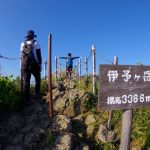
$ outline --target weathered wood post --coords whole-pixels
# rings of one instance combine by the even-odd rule
[[[49,117],[52,117],[53,116],[53,112],[52,99],[52,73],[51,68],[52,70],[51,66],[52,66],[51,60],[52,52],[52,36],[51,33],[48,37],[48,94],[49,108]]]
[[[44,65],[44,79],[46,82],[47,75],[46,77],[47,69],[47,60],[45,58]]]
[[[96,95],[96,61],[95,52],[96,50],[94,45],[93,44],[91,49],[92,51],[92,62],[93,66],[92,64],[93,68],[93,94]]]
[[[108,130],[111,130],[111,125],[113,113],[111,109],[108,113],[108,119],[107,126]],[[116,56],[114,56],[113,64],[116,65],[118,65],[118,57]]]
[[[130,150],[130,141],[131,137],[132,123],[133,113],[133,109],[127,109],[129,110],[124,110],[122,117],[122,128],[121,135],[122,133],[121,138],[120,150]]]
[[[88,76],[88,60],[86,56],[85,59],[85,75]]]
[[[61,77],[60,76],[60,60],[61,59],[57,58],[57,78]]]

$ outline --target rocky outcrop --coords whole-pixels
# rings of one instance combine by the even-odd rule
[[[45,142],[43,145],[43,141],[46,137],[46,131],[50,124],[50,121],[48,117],[48,113],[47,109],[48,107],[47,103],[43,103],[42,100],[37,100],[33,98],[33,103],[30,105],[24,106],[21,111],[16,111],[18,112],[11,113],[4,118],[5,117],[0,116],[0,132],[0,141],[1,149],[4,150],[33,150],[42,149],[42,147],[48,147],[48,144]]]
[[[95,149],[94,145],[94,141],[100,141],[104,143],[116,141],[117,137],[114,131],[108,131],[104,125],[100,125],[98,129],[99,122],[98,124],[97,120],[97,116],[93,112],[89,112],[87,105],[90,105],[91,100],[94,101],[92,93],[85,92],[82,90],[76,89],[77,83],[76,85],[76,80],[72,79],[68,79],[62,82],[63,88],[59,86],[55,86],[52,91],[53,95],[53,104],[54,116],[51,118],[48,117],[48,103],[46,102],[44,103],[39,100],[33,98],[33,104],[23,107],[21,111],[10,114],[5,118],[0,116],[0,150],[88,150]],[[49,96],[47,94],[47,99]]]
[[[88,115],[85,120],[85,124],[87,125],[86,134],[87,134],[87,138],[94,138],[94,132],[96,120],[95,121],[94,115]]]
[[[101,124],[100,123],[99,129],[96,136],[96,139],[103,142],[104,143],[111,142],[115,142],[117,140],[117,136],[115,132],[111,130],[110,131],[105,127],[107,126],[105,126]]]

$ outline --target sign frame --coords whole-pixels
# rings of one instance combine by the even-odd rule
[[[98,103],[98,109],[101,110],[109,110],[126,109],[130,109],[138,107],[146,106],[150,106],[150,66],[140,65],[110,65],[103,64],[99,65],[99,83],[100,85]]]

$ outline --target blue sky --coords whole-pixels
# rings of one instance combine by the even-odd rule
[[[116,55],[119,59],[119,64],[133,64],[142,63],[145,65],[150,65],[150,0],[37,0],[0,0],[0,54],[7,57],[19,57],[19,52],[20,46],[28,29],[33,29],[37,35],[37,39],[41,45],[43,62],[47,58],[48,36],[50,32],[52,35],[52,54],[53,70],[55,67],[55,56],[67,56],[67,52],[71,52],[73,56],[82,56],[82,63],[85,57],[88,57],[90,53],[92,44],[94,44],[96,48],[96,54],[97,74],[98,72],[98,64],[110,64],[109,61],[113,61],[113,57]],[[4,76],[12,74],[15,76],[19,75],[19,60],[10,60],[0,59],[1,70]],[[89,64],[89,72],[92,72],[92,60],[90,57]],[[65,63],[62,59],[62,67],[65,67]],[[84,69],[84,65],[82,65],[82,69]]]

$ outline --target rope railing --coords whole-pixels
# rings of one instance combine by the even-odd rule
[[[15,60],[22,59],[20,57],[18,58],[7,57],[3,56],[0,54],[0,58],[10,60]]]
[[[95,55],[98,56],[98,57],[106,62],[113,64],[113,61],[112,61],[108,59],[102,55],[100,54]]]

